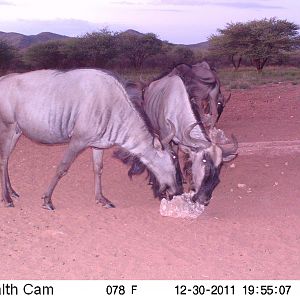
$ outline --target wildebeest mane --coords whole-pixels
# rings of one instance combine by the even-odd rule
[[[148,116],[147,115],[142,106],[143,98],[143,93],[142,89],[138,87],[138,85],[133,81],[129,80],[124,83],[124,87],[128,95],[130,100],[139,114],[140,116],[143,120],[148,130],[154,138],[155,134],[155,131]]]

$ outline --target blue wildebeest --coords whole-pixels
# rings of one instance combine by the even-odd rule
[[[172,142],[177,145],[183,152],[187,154],[189,160],[186,167],[192,176],[192,187],[195,192],[193,200],[205,205],[208,205],[214,189],[219,182],[219,175],[221,166],[223,161],[230,161],[236,156],[237,142],[233,136],[233,144],[229,145],[219,145],[217,141],[211,141],[205,132],[200,123],[198,123],[192,109],[187,91],[183,82],[179,76],[170,74],[158,80],[152,82],[145,88],[142,106],[149,119],[154,129],[159,135],[162,141],[172,133]],[[170,143],[168,151],[172,151]],[[174,148],[172,152],[178,152]]]
[[[207,62],[203,62],[192,65],[180,64],[174,67],[170,74],[179,76],[183,81],[185,85],[194,111],[198,120],[208,127],[212,128],[216,124],[220,117],[227,102],[230,100],[231,93],[226,100],[221,92],[221,86],[220,81],[215,71],[211,68]],[[210,116],[209,120],[206,116]]]
[[[124,87],[115,77],[103,71],[88,69],[81,69],[64,72],[53,70],[43,70],[20,74],[13,74],[5,76],[0,79],[0,148],[1,170],[2,196],[8,207],[14,205],[11,196],[18,196],[11,186],[8,173],[8,159],[18,139],[22,134],[39,143],[52,144],[68,143],[68,147],[65,152],[62,160],[58,166],[56,173],[43,197],[44,201],[43,208],[54,209],[51,199],[52,193],[60,178],[65,175],[72,163],[80,152],[89,147],[93,147],[93,160],[95,175],[95,195],[96,201],[106,207],[113,207],[112,203],[102,194],[101,181],[103,149],[117,145],[125,149],[135,157],[144,163],[158,179],[160,191],[167,190],[172,195],[179,193],[179,188],[176,182],[176,172],[172,158],[168,152],[162,150],[149,131],[144,121],[132,104]]]

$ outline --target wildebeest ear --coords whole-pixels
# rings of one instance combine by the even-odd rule
[[[224,100],[224,105],[226,105],[229,101],[231,97],[231,92],[230,92],[228,97]]]
[[[238,146],[238,142],[235,136],[231,134],[232,144],[222,145],[218,145],[221,147],[222,151],[223,161],[227,162],[233,160],[237,155]]]
[[[216,77],[215,73],[211,70],[209,66],[206,62],[201,62],[203,63],[198,63],[192,66],[192,70],[194,74],[198,79],[207,84],[212,84],[217,82],[218,80]]]
[[[204,68],[208,70],[212,70],[211,69],[209,65],[206,61],[202,61],[204,62],[194,64],[193,67],[196,66],[198,66]]]
[[[180,64],[176,66],[175,66],[171,72],[170,71],[170,75],[177,75],[181,77],[184,77],[192,71],[192,70],[191,66],[190,66],[186,64]]]
[[[162,151],[163,149],[163,147],[160,141],[157,137],[154,137],[153,140],[153,145],[156,150]]]

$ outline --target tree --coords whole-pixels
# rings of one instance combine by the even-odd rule
[[[137,69],[141,68],[146,59],[157,54],[161,51],[163,42],[157,38],[155,34],[151,33],[141,35],[133,34],[128,34],[124,33],[119,35],[118,39],[119,41],[119,51],[120,55],[128,59],[133,67]]]
[[[35,69],[63,68],[86,67],[93,67],[100,68],[105,67],[112,58],[116,56],[117,50],[115,39],[115,34],[105,29],[97,32],[88,33],[81,37],[75,38],[65,41],[54,41],[43,43],[30,47],[26,52],[24,56],[25,62]]]
[[[227,56],[230,60],[235,69],[237,70],[241,64],[242,58],[245,54],[245,49],[246,47],[244,38],[248,33],[248,29],[243,23],[237,22],[239,23],[228,23],[226,29],[218,29],[219,35],[212,35],[209,39],[209,49],[212,55],[216,57],[221,56]]]
[[[299,43],[299,34],[298,32],[299,26],[293,23],[289,22],[285,20],[278,20],[274,18],[268,19],[270,20],[265,19],[258,21],[252,21],[247,23],[249,28],[248,43],[248,48],[246,54],[251,60],[256,67],[258,71],[262,70],[266,63],[270,58],[278,57],[283,51],[288,52],[294,49]]]
[[[173,61],[173,65],[176,65],[182,63],[192,64],[194,61],[194,52],[190,49],[186,47],[182,46],[176,46],[172,49],[173,51],[168,55],[171,55]]]
[[[268,19],[256,20],[243,23],[229,23],[225,29],[218,29],[219,34],[211,36],[209,40],[211,51],[216,55],[226,56],[230,57],[232,63],[237,70],[243,57],[248,57],[256,67],[259,72],[262,70],[268,60],[280,56],[282,52],[289,52],[299,45],[299,34],[298,32],[299,26],[286,20],[279,20],[275,18]]]
[[[63,57],[61,52],[61,48],[64,42],[60,41],[51,41],[44,43],[38,44],[31,47],[26,51],[24,55],[24,59],[25,63],[29,65],[33,69],[51,69],[60,68],[62,63]]]
[[[81,56],[84,51],[86,55],[86,65],[92,67],[105,67],[117,54],[116,35],[117,33],[112,32],[106,29],[103,29],[98,32],[87,33],[82,37],[78,39],[80,39],[79,43],[81,47]]]
[[[0,73],[5,73],[11,66],[16,56],[15,53],[15,49],[9,45],[4,41],[0,40]]]
[[[73,38],[66,41],[65,41],[60,50],[63,58],[62,59],[62,67],[65,68],[74,68],[87,67],[91,65],[89,54],[90,53],[86,51],[85,47],[85,43],[84,39],[80,38]]]

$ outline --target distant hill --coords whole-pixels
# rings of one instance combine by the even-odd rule
[[[53,33],[49,32],[43,32],[36,35],[24,35],[19,33],[9,32],[10,33],[2,32],[0,30],[0,40],[4,40],[5,41],[14,47],[20,49],[24,49],[31,46],[35,44],[51,41],[58,40],[62,40],[69,39],[70,37]]]
[[[182,45],[185,46],[191,49],[191,50],[204,49],[208,49],[209,45],[209,42],[207,41],[203,42],[197,43],[196,44]]]
[[[170,45],[186,47],[190,48],[192,50],[203,49],[207,49],[209,46],[209,42],[207,41],[203,42],[202,42],[194,44],[177,44],[169,43]],[[143,36],[144,34],[135,30],[131,29],[129,29],[125,31],[120,33],[120,35],[128,35]]]
[[[131,29],[128,29],[128,30],[121,32],[120,35],[130,35],[137,36],[141,37],[145,35],[144,34],[135,30]]]
[[[49,32],[43,32],[36,35],[24,35],[19,33],[11,32],[8,33],[0,31],[0,39],[5,41],[14,47],[18,49],[25,49],[31,46],[36,44],[50,41],[70,39],[70,37]],[[184,46],[190,48],[191,50],[204,49],[208,49],[208,41],[202,42],[195,44],[183,45],[185,44],[177,44],[179,46]],[[133,29],[129,29],[119,34],[121,35],[128,35],[143,36],[144,34]],[[169,44],[176,46],[176,44]]]

